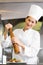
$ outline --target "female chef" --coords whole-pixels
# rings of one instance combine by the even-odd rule
[[[28,64],[37,64],[38,57],[37,56],[38,53],[40,49],[40,35],[38,31],[37,33],[37,31],[32,29],[33,26],[35,26],[42,15],[42,8],[40,6],[36,5],[32,4],[34,5],[31,5],[29,12],[26,18],[25,19],[25,24],[23,28],[24,29],[17,29],[13,31],[13,32],[15,36],[15,37],[12,38],[12,40],[10,38],[10,36],[8,37],[4,40],[5,42],[6,43],[2,44],[3,47],[7,47],[12,45],[11,41],[13,42],[18,43],[18,44],[20,48],[20,53],[19,54],[15,54],[15,52],[13,50],[12,57],[13,58],[22,59],[23,60]],[[9,23],[5,25],[6,30],[9,30],[7,29],[12,28],[12,25]]]

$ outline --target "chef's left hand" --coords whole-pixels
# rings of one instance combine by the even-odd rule
[[[14,36],[14,38],[13,36],[11,40],[12,42],[13,43],[19,43],[19,42],[18,38]]]
[[[14,36],[14,38],[13,36],[11,40],[12,42],[13,43],[17,43],[24,51],[25,48],[23,44],[22,42],[21,44],[21,42],[18,38]]]

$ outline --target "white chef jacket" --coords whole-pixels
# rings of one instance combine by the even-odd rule
[[[37,56],[38,53],[40,49],[40,36],[39,32],[35,31],[36,30],[31,29],[24,31],[22,30],[24,29],[17,29],[13,31],[14,35],[24,44],[25,48],[24,52],[21,47],[19,47],[21,52],[20,54],[15,54],[13,50],[12,56],[13,58],[22,59],[28,64],[37,64],[38,57]],[[3,44],[2,43],[3,47],[7,47],[12,45],[11,41],[10,36],[5,39],[7,40],[3,40],[6,42]]]

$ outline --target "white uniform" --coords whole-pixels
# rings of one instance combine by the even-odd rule
[[[12,56],[13,58],[22,59],[28,64],[37,64],[38,57],[37,56],[38,53],[40,48],[40,34],[36,31],[32,29],[26,30],[24,33],[23,29],[18,29],[14,30],[14,35],[23,43],[25,47],[25,51],[23,52],[22,48],[21,51],[21,53],[17,55],[18,54],[13,53],[15,52],[13,50]],[[10,38],[9,36],[5,41],[5,43],[1,45],[3,45],[3,47],[7,47],[12,45]]]

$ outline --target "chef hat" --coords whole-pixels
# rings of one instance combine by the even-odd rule
[[[36,21],[38,21],[42,15],[42,11],[43,11],[41,7],[37,5],[31,5],[28,15],[29,16],[33,17]]]

